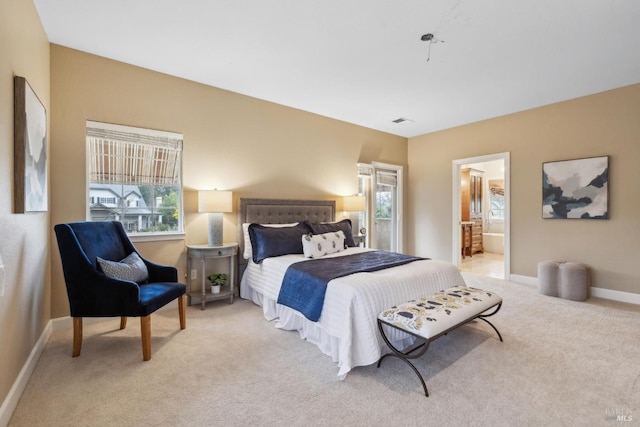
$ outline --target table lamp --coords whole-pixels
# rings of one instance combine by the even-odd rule
[[[209,214],[208,223],[208,246],[221,246],[223,243],[223,213],[227,213],[232,212],[232,191],[204,190],[198,192],[198,212]]]
[[[360,212],[366,210],[366,201],[365,196],[354,195],[352,196],[347,196],[343,197],[343,210],[346,212]]]
[[[366,200],[365,196],[359,195],[354,195],[352,196],[347,196],[343,197],[343,212],[350,212],[350,219],[352,222],[352,226],[356,226],[358,222],[359,215],[354,215],[353,219],[351,216],[351,213],[366,211]],[[359,235],[366,235],[366,227],[359,228]],[[356,233],[354,230],[354,237]]]

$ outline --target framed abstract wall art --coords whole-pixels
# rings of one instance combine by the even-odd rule
[[[15,213],[43,212],[48,210],[48,181],[46,139],[47,121],[46,110],[24,77],[14,76],[14,83],[14,209]]]
[[[571,160],[548,162],[543,163],[543,218],[608,219],[608,170],[609,156],[597,157]]]

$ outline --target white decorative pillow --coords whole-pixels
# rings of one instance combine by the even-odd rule
[[[242,226],[244,242],[244,248],[243,255],[244,259],[252,259],[252,247],[250,238],[248,228],[251,223],[243,223]],[[266,227],[290,227],[295,226],[299,223],[297,222],[293,223],[281,224],[259,224]]]
[[[345,250],[345,236],[344,231],[340,230],[321,234],[314,235],[310,234],[302,236],[302,240],[304,256],[308,258],[319,258],[328,254],[335,253]]]
[[[106,260],[99,257],[96,258],[104,274],[112,278],[140,283],[145,282],[148,278],[148,271],[144,261],[140,258],[136,252],[132,252],[132,253],[120,261],[118,262]]]
[[[345,240],[346,246],[351,247],[357,246],[353,237],[352,223],[350,219],[344,219],[337,222],[332,222],[318,223],[314,224],[309,221],[305,221],[307,225],[311,230],[315,234],[319,234],[341,230],[345,233]]]

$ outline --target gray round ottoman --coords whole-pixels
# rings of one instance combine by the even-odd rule
[[[551,296],[559,296],[559,268],[560,262],[548,260],[539,262],[538,267],[538,290],[540,294]]]
[[[560,282],[559,296],[562,298],[577,301],[585,301],[588,297],[588,270],[584,265],[574,262],[566,262],[559,265],[560,278]]]

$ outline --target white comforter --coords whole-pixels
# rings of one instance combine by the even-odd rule
[[[379,335],[376,321],[378,313],[387,308],[420,296],[427,295],[448,287],[466,284],[457,268],[449,263],[431,260],[422,260],[380,271],[369,273],[357,273],[330,281],[327,287],[322,313],[318,322],[309,321],[299,312],[277,303],[280,286],[287,267],[294,262],[309,260],[300,255],[287,255],[265,259],[259,266],[250,260],[241,282],[240,295],[263,307],[266,320],[276,320],[276,327],[288,330],[297,330],[301,337],[317,345],[322,352],[332,357],[333,361],[338,363],[338,379],[344,379],[352,367],[370,365],[380,358],[384,344]],[[350,248],[346,251],[328,256],[341,256],[369,250],[362,248]]]

